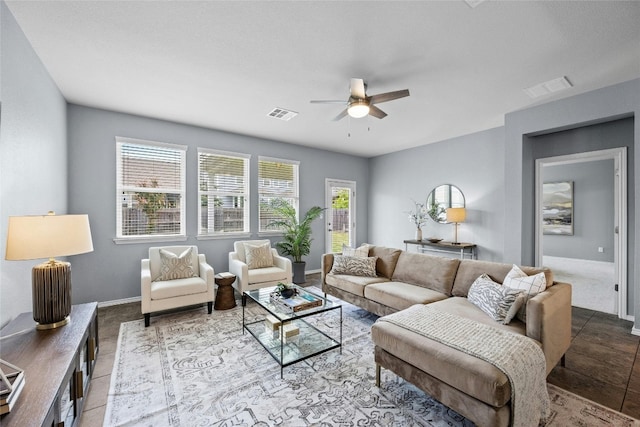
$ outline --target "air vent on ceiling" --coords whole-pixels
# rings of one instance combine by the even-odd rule
[[[268,113],[268,116],[271,117],[281,120],[285,121],[289,121],[289,120],[294,117],[299,113],[289,110],[288,110],[281,108],[275,107],[272,111]]]
[[[465,0],[466,3],[472,8],[474,8],[482,3],[486,1],[487,0]]]
[[[548,81],[538,84],[523,90],[529,97],[536,99],[535,98],[570,88],[572,85],[565,76]]]

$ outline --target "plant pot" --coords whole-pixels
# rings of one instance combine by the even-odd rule
[[[288,298],[292,297],[295,293],[295,291],[296,290],[287,288],[280,291],[280,295],[284,298]]]
[[[305,283],[306,279],[305,270],[306,262],[304,261],[300,261],[302,262],[294,262],[292,263],[293,275],[293,283],[298,284],[300,284]]]

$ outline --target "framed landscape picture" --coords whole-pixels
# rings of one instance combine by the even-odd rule
[[[573,181],[543,183],[543,213],[542,217],[543,227],[543,234],[554,235],[573,235]]]

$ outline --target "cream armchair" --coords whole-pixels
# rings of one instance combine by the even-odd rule
[[[149,258],[141,260],[141,310],[144,315],[146,328],[150,323],[150,313],[158,311],[204,303],[208,303],[208,313],[211,315],[215,296],[214,269],[206,263],[205,254],[198,254],[197,246],[169,246],[165,247],[149,247]]]
[[[242,296],[242,304],[245,305],[246,299],[243,293],[247,291],[275,285],[279,282],[287,283],[291,283],[292,279],[292,264],[290,259],[279,255],[276,249],[270,247],[270,240],[251,240],[249,241],[238,241],[234,242],[234,252],[229,252],[229,271],[234,274],[237,278],[233,285]],[[246,259],[249,254],[249,260]]]

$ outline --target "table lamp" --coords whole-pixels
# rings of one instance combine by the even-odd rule
[[[455,236],[453,244],[460,244],[457,240],[457,234],[458,224],[464,222],[466,218],[466,212],[465,208],[446,208],[446,218],[447,222],[455,224]]]
[[[54,257],[75,255],[93,251],[88,215],[58,215],[50,211],[48,215],[30,216],[10,216],[7,235],[6,260],[31,260],[49,257],[49,261],[34,266],[32,270],[33,315],[37,329],[52,329],[68,324],[71,307],[71,266],[69,262],[56,261]]]

